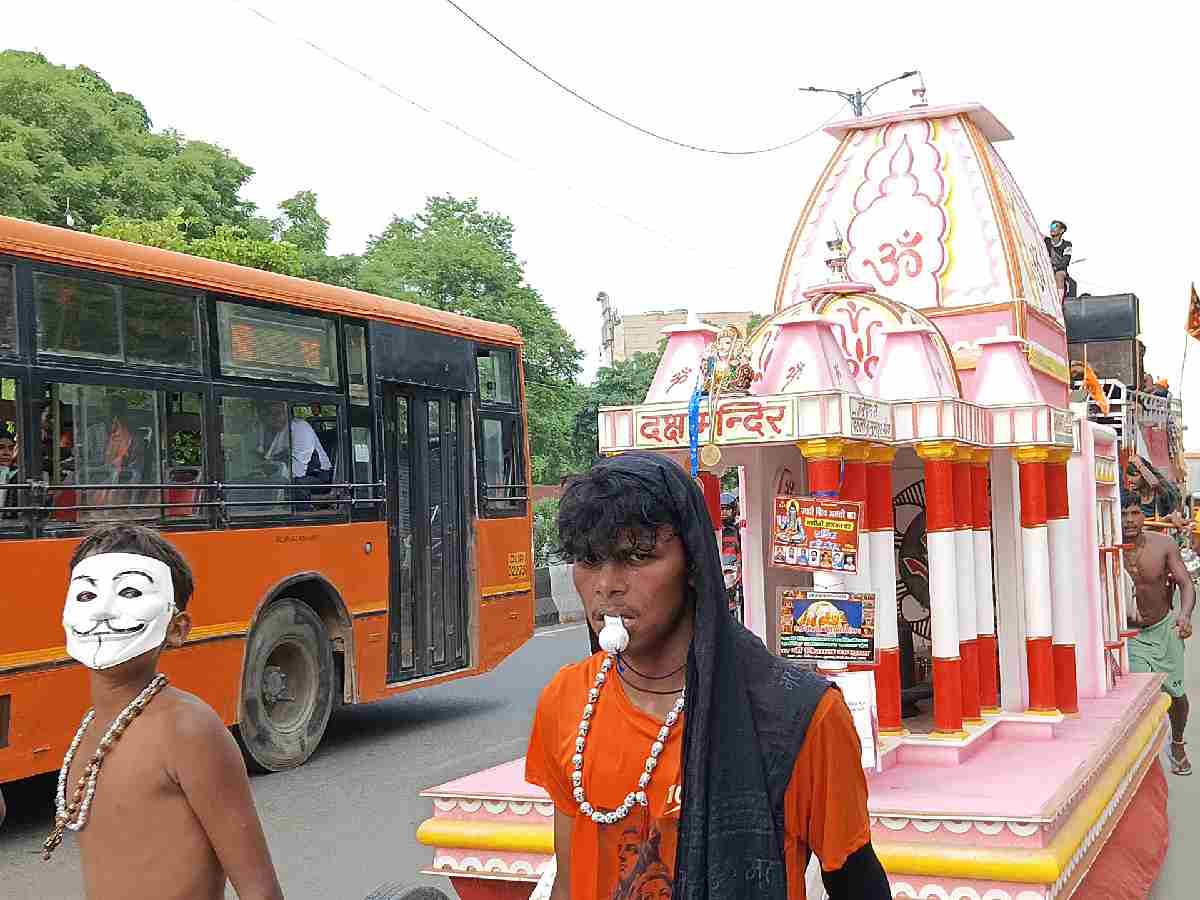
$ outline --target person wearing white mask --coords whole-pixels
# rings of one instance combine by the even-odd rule
[[[282,894],[250,792],[244,761],[220,717],[198,697],[168,686],[168,677],[157,670],[162,651],[183,646],[192,625],[187,606],[193,591],[193,574],[181,554],[159,534],[140,526],[113,523],[86,536],[73,555],[63,619],[67,653],[88,668],[93,709],[87,713],[66,754],[58,781],[55,825],[43,848],[47,861],[69,831],[79,838],[85,896],[90,900],[142,897],[222,900],[229,880],[241,900],[281,900]]]

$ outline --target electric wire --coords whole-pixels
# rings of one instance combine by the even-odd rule
[[[742,157],[766,154],[794,146],[824,128],[835,117],[831,117],[815,128],[790,140],[771,146],[748,150],[732,150],[706,147],[675,139],[640,125],[617,113],[613,112],[578,92],[549,73],[530,60],[488,28],[454,0],[445,1],[477,28],[522,63],[562,90],[599,113],[644,135],[674,146],[698,152],[721,156]]]

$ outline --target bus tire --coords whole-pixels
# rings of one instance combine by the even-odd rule
[[[366,900],[451,900],[446,894],[436,888],[426,886],[408,887],[402,884],[390,883],[379,886],[367,896]]]
[[[247,643],[239,707],[239,724],[234,730],[250,768],[264,772],[275,772],[297,767],[306,761],[320,743],[332,711],[335,674],[332,646],[321,618],[307,605],[293,598],[278,598],[264,609],[254,626]]]

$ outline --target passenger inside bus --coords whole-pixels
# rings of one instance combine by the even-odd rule
[[[0,485],[6,485],[11,482],[19,481],[19,456],[12,423],[5,422],[0,424]],[[18,506],[18,491],[0,487],[0,508],[2,517],[6,519],[14,518],[17,513],[9,512],[10,507]]]
[[[263,429],[258,452],[268,467],[267,477],[273,480],[277,478],[288,479],[295,485],[327,486],[333,482],[334,466],[329,454],[309,421],[294,414],[289,416],[288,405],[282,401],[260,403],[258,409]],[[298,501],[290,506],[297,512],[311,511],[312,507],[309,502],[319,490],[293,490],[291,499]]]

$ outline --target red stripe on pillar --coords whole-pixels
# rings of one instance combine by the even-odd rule
[[[1019,462],[1020,499],[1021,505],[1021,525],[1026,528],[1044,526],[1047,520],[1045,464],[1041,462]]]
[[[953,514],[955,526],[959,529],[971,529],[973,525],[973,514],[971,464],[967,462],[954,462],[953,467],[953,478],[955,497]]]
[[[837,496],[839,491],[840,469],[840,460],[836,458],[807,459],[808,480],[809,493],[814,495],[821,494],[828,496]]]
[[[894,530],[894,513],[892,499],[892,462],[868,463],[866,467],[866,490],[867,506],[864,519],[866,531]]]
[[[1054,679],[1057,708],[1064,713],[1075,713],[1079,712],[1077,683],[1076,650],[1075,645],[1053,645],[1052,652],[1055,677]]]
[[[1040,712],[1049,712],[1057,710],[1055,691],[1054,664],[1051,637],[1026,637],[1029,683],[1029,710]]]
[[[701,471],[698,475],[703,491],[705,500],[712,524],[713,529],[717,530],[722,528],[720,504],[720,481],[714,473]]]
[[[960,658],[945,658],[933,657],[934,707],[934,722],[936,731],[943,734],[957,734],[962,732],[962,691]]]
[[[852,501],[865,501],[867,497],[867,488],[866,463],[861,460],[846,459],[840,492],[840,499]]]
[[[980,696],[979,648],[976,640],[960,641],[962,696],[962,716],[964,720],[976,723],[982,722]]]
[[[948,460],[925,459],[924,466],[926,485],[926,527],[929,532],[954,530],[956,526],[956,518],[954,508],[954,486],[953,463]]]
[[[875,673],[879,727],[881,733],[892,734],[905,733],[901,712],[901,690],[900,657],[898,648],[880,650],[880,661]]]
[[[1048,519],[1065,519],[1069,517],[1068,476],[1066,463],[1050,462],[1045,465],[1046,514]]]
[[[972,511],[973,529],[978,530],[988,530],[991,526],[991,520],[989,486],[989,470],[986,463],[973,463],[971,467],[972,501]]]
[[[977,638],[977,651],[979,659],[980,693],[980,699],[981,711],[994,711],[999,709],[999,676],[998,643],[995,634],[981,635]]]

